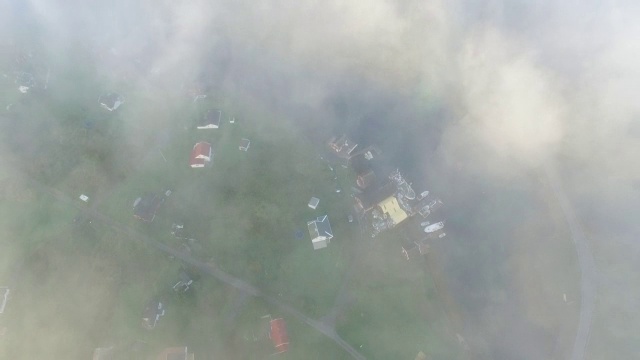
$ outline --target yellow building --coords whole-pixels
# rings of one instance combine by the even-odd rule
[[[378,203],[378,207],[382,213],[386,215],[393,221],[394,225],[397,225],[409,217],[401,207],[397,200],[393,195]]]

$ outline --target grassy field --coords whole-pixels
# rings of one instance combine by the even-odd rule
[[[334,175],[320,158],[321,150],[299,133],[292,119],[284,119],[268,111],[268,106],[238,98],[209,97],[195,103],[180,94],[155,92],[148,85],[135,87],[94,68],[84,53],[73,67],[62,58],[54,62],[49,91],[17,94],[10,80],[3,83],[4,100],[17,103],[2,119],[4,153],[11,156],[2,164],[3,200],[1,208],[5,250],[1,256],[4,279],[14,287],[8,313],[0,320],[9,329],[2,341],[1,355],[11,358],[88,358],[94,347],[115,345],[126,348],[132,358],[146,358],[166,346],[189,345],[199,358],[258,359],[268,357],[274,350],[264,332],[263,315],[285,316],[291,340],[291,351],[279,357],[294,359],[349,358],[338,346],[315,330],[258,299],[248,297],[204,275],[197,279],[192,291],[181,296],[170,289],[183,265],[92,218],[92,209],[102,213],[120,227],[130,227],[178,250],[188,245],[193,257],[206,261],[257,286],[317,320],[339,308],[336,326],[341,336],[371,359],[412,358],[419,350],[440,358],[456,358],[456,351],[429,273],[421,266],[405,262],[399,254],[394,232],[378,238],[361,254],[356,246],[360,240],[357,225],[346,221],[352,203],[347,192],[336,193]],[[133,219],[133,200],[146,192],[162,193],[172,190],[151,224]],[[335,236],[327,249],[313,251],[306,222],[327,213]],[[168,313],[151,332],[140,327],[143,308],[154,297],[164,298]],[[211,142],[215,157],[210,167],[195,170],[188,167],[189,152],[196,141]],[[196,119],[210,108],[220,108],[238,120],[234,125],[225,120],[217,130],[195,130]],[[96,100],[102,92],[116,90],[127,99],[122,108],[112,114],[100,108]],[[179,240],[170,234],[172,223],[182,222],[191,241]],[[343,190],[349,189],[353,176],[346,169],[335,168]],[[351,300],[346,305],[335,302],[345,287]],[[311,195],[322,199],[317,210],[306,207]],[[251,139],[249,152],[237,150],[241,138]],[[91,196],[86,204],[77,199],[81,193]],[[55,189],[55,196],[44,190]]]

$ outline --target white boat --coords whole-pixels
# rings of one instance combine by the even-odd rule
[[[437,231],[443,228],[444,226],[444,222],[442,221],[430,225],[424,228],[424,232],[427,233],[429,233]]]

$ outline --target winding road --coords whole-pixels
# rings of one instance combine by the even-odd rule
[[[586,237],[569,199],[564,190],[559,176],[556,170],[557,166],[547,164],[544,169],[550,185],[567,221],[577,254],[581,272],[581,294],[579,319],[572,353],[571,360],[581,360],[585,358],[585,353],[589,338],[596,297],[596,269],[594,260]]]

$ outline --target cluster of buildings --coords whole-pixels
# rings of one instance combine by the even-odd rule
[[[410,183],[406,180],[400,171],[396,169],[387,176],[378,176],[383,170],[376,168],[374,159],[380,156],[381,152],[376,148],[372,146],[360,149],[357,143],[345,135],[331,138],[327,143],[329,151],[334,160],[346,167],[350,168],[356,176],[355,186],[353,188],[354,208],[365,227],[372,237],[406,222],[412,217],[419,216],[424,220],[428,218],[433,212],[442,206],[442,202],[427,191],[417,194]],[[442,238],[446,235],[443,231],[444,222],[440,221],[433,224],[428,221],[422,221],[423,233]]]

